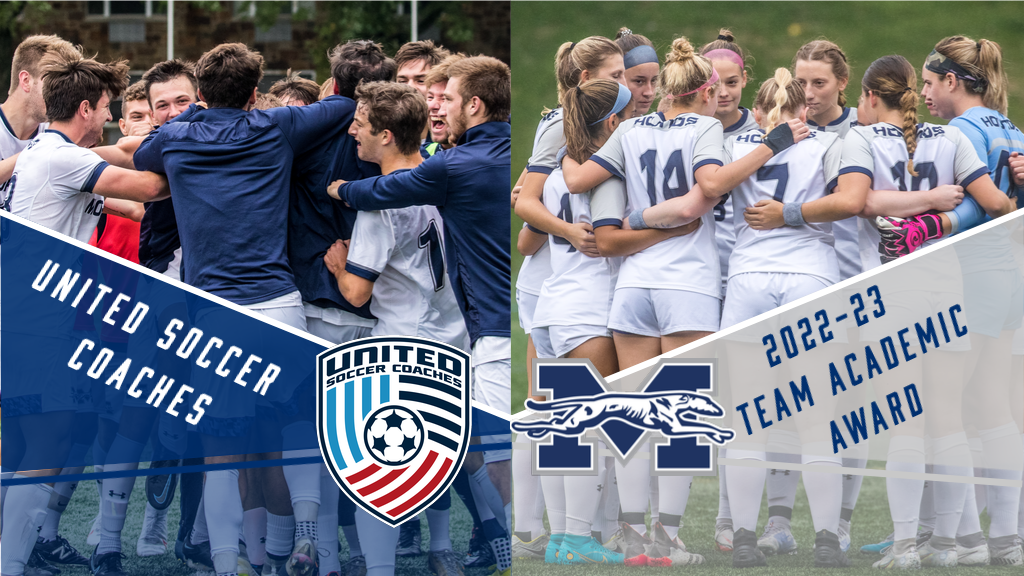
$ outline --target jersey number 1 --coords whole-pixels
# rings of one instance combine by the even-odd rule
[[[435,222],[432,218],[427,227],[418,237],[418,246],[421,250],[425,248],[429,250],[428,255],[435,292],[440,291],[444,286],[445,266],[443,250],[443,245]]]

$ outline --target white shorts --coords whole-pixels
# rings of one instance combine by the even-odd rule
[[[297,290],[290,293],[262,302],[246,305],[242,307],[306,332],[306,318],[300,294]]]
[[[552,326],[548,327],[550,342],[556,357],[561,358],[587,341],[599,337],[611,337],[611,332],[607,327],[598,325],[575,325],[571,326]]]
[[[1021,320],[1024,313],[1024,287],[1018,271],[987,270],[964,275],[964,308],[969,314],[968,328],[970,332],[998,339],[1002,331],[1015,330],[1021,326]]]
[[[1015,331],[1012,346],[1012,355],[1024,355],[1024,326]]]
[[[180,269],[182,261],[182,249],[180,246],[174,251],[172,259],[163,273],[163,275],[175,280],[182,281]]]
[[[734,275],[729,279],[728,294],[722,315],[721,328],[724,329],[816,292],[830,285],[818,277],[803,274],[750,272]]]
[[[614,294],[608,328],[618,332],[653,337],[658,337],[685,331],[695,331],[714,332],[719,330],[721,315],[720,298],[683,290],[632,288],[618,288]]]
[[[533,341],[538,358],[555,358],[556,356],[552,344],[550,336],[549,327],[533,327],[530,335]]]
[[[936,292],[915,291],[884,294],[885,316],[876,319],[869,313],[870,320],[860,330],[860,342],[879,342],[882,338],[889,337],[896,339],[899,331],[909,327],[910,331],[907,339],[916,345],[915,323],[922,323],[931,317],[939,342],[939,350],[955,352],[971,351],[970,339],[966,334],[962,337],[957,337],[954,331],[948,309],[952,304],[963,304],[963,295],[947,292]],[[945,320],[950,341],[946,342],[936,315],[941,312]],[[966,324],[969,329],[972,321],[966,309],[957,314],[958,322]],[[865,297],[865,304],[870,305]]]
[[[303,304],[306,321],[306,332],[336,344],[340,344],[361,338],[369,337],[377,320],[363,318],[345,310],[324,308],[305,302]]]
[[[533,327],[533,319],[539,298],[539,296],[521,291],[517,289],[516,294],[516,301],[518,313],[519,324],[526,334],[530,334]]]
[[[504,414],[511,414],[511,338],[486,336],[478,339],[472,347],[474,391],[475,400]],[[488,463],[511,460],[511,448],[484,451],[484,462]],[[511,434],[481,436],[481,444],[511,444]]]

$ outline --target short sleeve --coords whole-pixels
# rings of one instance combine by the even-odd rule
[[[823,172],[825,179],[826,185],[825,194],[831,193],[837,185],[842,156],[843,141],[838,137],[833,139],[826,150],[823,160]]]
[[[610,178],[597,186],[591,191],[590,208],[593,228],[610,225],[621,226],[626,211],[626,193],[624,181],[616,178]]]
[[[565,141],[562,121],[554,121],[541,128],[542,132],[537,137],[532,156],[528,159],[527,171],[549,174],[558,166],[557,157],[558,150],[565,145]]]
[[[955,135],[956,141],[956,152],[954,160],[954,172],[955,182],[965,188],[980,177],[989,173],[988,166],[979,156],[972,141],[961,131],[957,130]]]
[[[373,282],[377,280],[387,264],[396,245],[396,239],[391,220],[390,215],[387,211],[359,212],[353,229],[346,267],[346,271]]]
[[[839,172],[839,176],[850,173],[862,173],[873,179],[874,163],[870,142],[860,130],[852,129],[843,140],[842,151]]]
[[[966,136],[971,143],[980,159],[984,160],[988,158],[988,154],[989,148],[985,131],[971,122],[962,115],[950,121],[949,125],[958,128],[962,134]]]
[[[695,139],[692,168],[694,172],[703,166],[711,164],[721,166],[724,164],[723,158],[724,146],[724,133],[721,123],[716,120],[707,122],[707,126]]]
[[[635,121],[621,123],[606,142],[590,159],[594,161],[610,173],[619,178],[624,180],[625,166],[625,158],[622,139],[625,134],[635,126]]]
[[[723,145],[723,152],[722,159],[725,164],[730,164],[733,160],[733,155],[735,140],[735,136],[731,136],[733,137],[726,138]]]
[[[59,197],[66,200],[80,193],[92,193],[94,185],[102,173],[109,165],[94,152],[85,148],[67,146],[63,146],[58,153],[53,155],[50,160],[50,178],[54,194]]]

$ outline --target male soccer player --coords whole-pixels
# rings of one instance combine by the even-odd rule
[[[319,100],[320,86],[311,80],[303,78],[289,69],[285,78],[274,83],[269,90],[270,94],[280,99],[283,105],[290,106],[301,106],[311,104]]]
[[[35,136],[46,128],[46,109],[42,93],[42,72],[40,61],[46,54],[53,53],[69,58],[80,54],[78,49],[58,36],[35,35],[27,38],[15,48],[11,71],[11,83],[7,100],[0,107],[0,120],[2,124],[0,131],[0,183],[0,200],[7,211],[7,186],[14,169],[17,154],[22,151]]]
[[[351,107],[351,102],[329,99],[307,106],[247,111],[256,101],[258,83],[262,76],[263,57],[241,44],[223,44],[205,53],[196,66],[199,97],[209,105],[207,110],[192,108],[150,135],[135,154],[136,167],[168,174],[175,201],[175,214],[182,243],[189,251],[183,255],[183,281],[298,329],[306,329],[302,300],[287,257],[289,198],[293,161],[325,145],[330,130]],[[243,517],[236,470],[208,471],[204,488],[204,502],[214,566],[218,575],[237,575],[238,539]],[[208,411],[200,427],[205,442],[216,443],[245,437],[255,415],[255,404],[228,405],[218,412],[219,405]],[[296,544],[287,568],[289,575],[315,573],[316,512],[319,506],[318,488],[315,501],[309,499],[301,514],[313,513],[310,521],[296,517]],[[241,455],[207,457],[208,463],[240,462]],[[294,507],[302,492],[289,484]],[[267,563],[272,574],[283,566],[272,564],[269,545]],[[300,555],[304,562],[292,565]]]
[[[353,230],[350,247],[340,240],[328,251],[325,260],[346,299],[356,304],[366,303],[374,293],[371,309],[379,320],[371,335],[406,335],[433,338],[464,349],[468,346],[466,327],[446,275],[442,241],[443,222],[437,208],[430,206],[413,206],[404,208],[359,213]],[[358,105],[349,133],[357,142],[359,159],[379,165],[383,175],[413,169],[424,161],[419,152],[419,128],[427,119],[426,102],[416,90],[408,86],[387,82],[361,84],[356,90]],[[398,529],[392,529],[361,511],[357,511],[361,539],[377,544],[365,550],[368,574],[394,571]],[[427,561],[434,574],[447,576],[462,575],[462,568],[450,542],[448,506],[431,506],[427,513],[431,536],[431,549]]]
[[[50,123],[46,131],[34,139],[19,156],[8,192],[12,213],[84,242],[91,236],[101,213],[124,214],[132,209],[133,202],[157,200],[168,195],[167,182],[162,176],[110,166],[88,148],[102,141],[104,123],[111,120],[109,101],[119,96],[128,85],[128,65],[123,61],[105,65],[76,53],[48,54],[41,59],[43,97]],[[8,520],[5,524],[6,547],[0,568],[3,574],[15,576],[23,573],[53,489],[46,485],[14,486],[10,491],[12,498],[4,510]],[[57,390],[53,401],[43,406],[52,430],[71,425],[77,405],[72,404],[73,390]],[[40,470],[25,460],[19,465],[32,470],[24,476],[43,476],[60,473],[60,469]],[[109,556],[103,574],[121,574],[119,554]],[[42,448],[29,446],[26,457],[36,450],[46,452]]]
[[[510,126],[507,121],[510,107],[510,73],[507,66],[494,58],[479,56],[464,59],[451,65],[444,95],[445,101],[438,113],[448,125],[449,140],[457,143],[456,148],[433,156],[412,170],[354,182],[335,181],[328,190],[331,196],[343,200],[357,210],[376,210],[417,205],[436,205],[445,219],[445,238],[449,277],[467,324],[471,340],[474,365],[474,391],[476,400],[505,413],[510,412],[510,320],[508,302],[510,287],[510,249],[506,237],[509,233],[507,218],[502,217],[507,199],[495,183],[505,182],[510,172]],[[485,452],[488,475],[502,497],[495,513],[510,523],[510,449]],[[510,565],[507,548],[499,556],[499,571],[504,572]],[[510,442],[510,437],[481,439],[487,443]]]
[[[449,140],[448,124],[438,115],[444,100],[444,93],[448,80],[448,70],[451,64],[465,58],[464,54],[456,54],[447,58],[441,63],[432,67],[426,76],[424,81],[427,87],[426,96],[428,111],[428,137],[421,148],[421,153],[426,158],[433,155],[439,151],[451,148],[455,144]]]
[[[405,43],[397,52],[394,59],[397,66],[396,82],[408,85],[418,90],[426,97],[427,87],[425,79],[431,68],[441,63],[450,55],[449,51],[440,46],[435,45],[431,39]]]

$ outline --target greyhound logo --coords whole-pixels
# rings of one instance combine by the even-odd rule
[[[532,468],[535,474],[597,474],[598,436],[621,463],[626,462],[641,452],[646,452],[650,440],[652,474],[713,475],[712,445],[722,445],[734,438],[735,432],[707,421],[724,417],[724,410],[712,397],[717,376],[716,360],[662,360],[634,392],[613,391],[588,360],[560,359],[535,362],[532,397],[545,397],[543,401],[528,399],[525,406],[534,413],[512,423],[512,428],[533,440]]]
[[[589,429],[597,427],[609,420],[618,420],[638,428],[661,432],[665,437],[676,438],[704,436],[720,446],[734,437],[733,431],[695,420],[686,416],[723,417],[724,410],[710,397],[696,393],[606,393],[590,398],[573,398],[550,402],[526,401],[526,407],[536,412],[551,412],[556,414],[549,419],[512,423],[514,431],[526,433],[530,438],[541,439],[550,434],[559,434],[567,436],[579,436]]]

